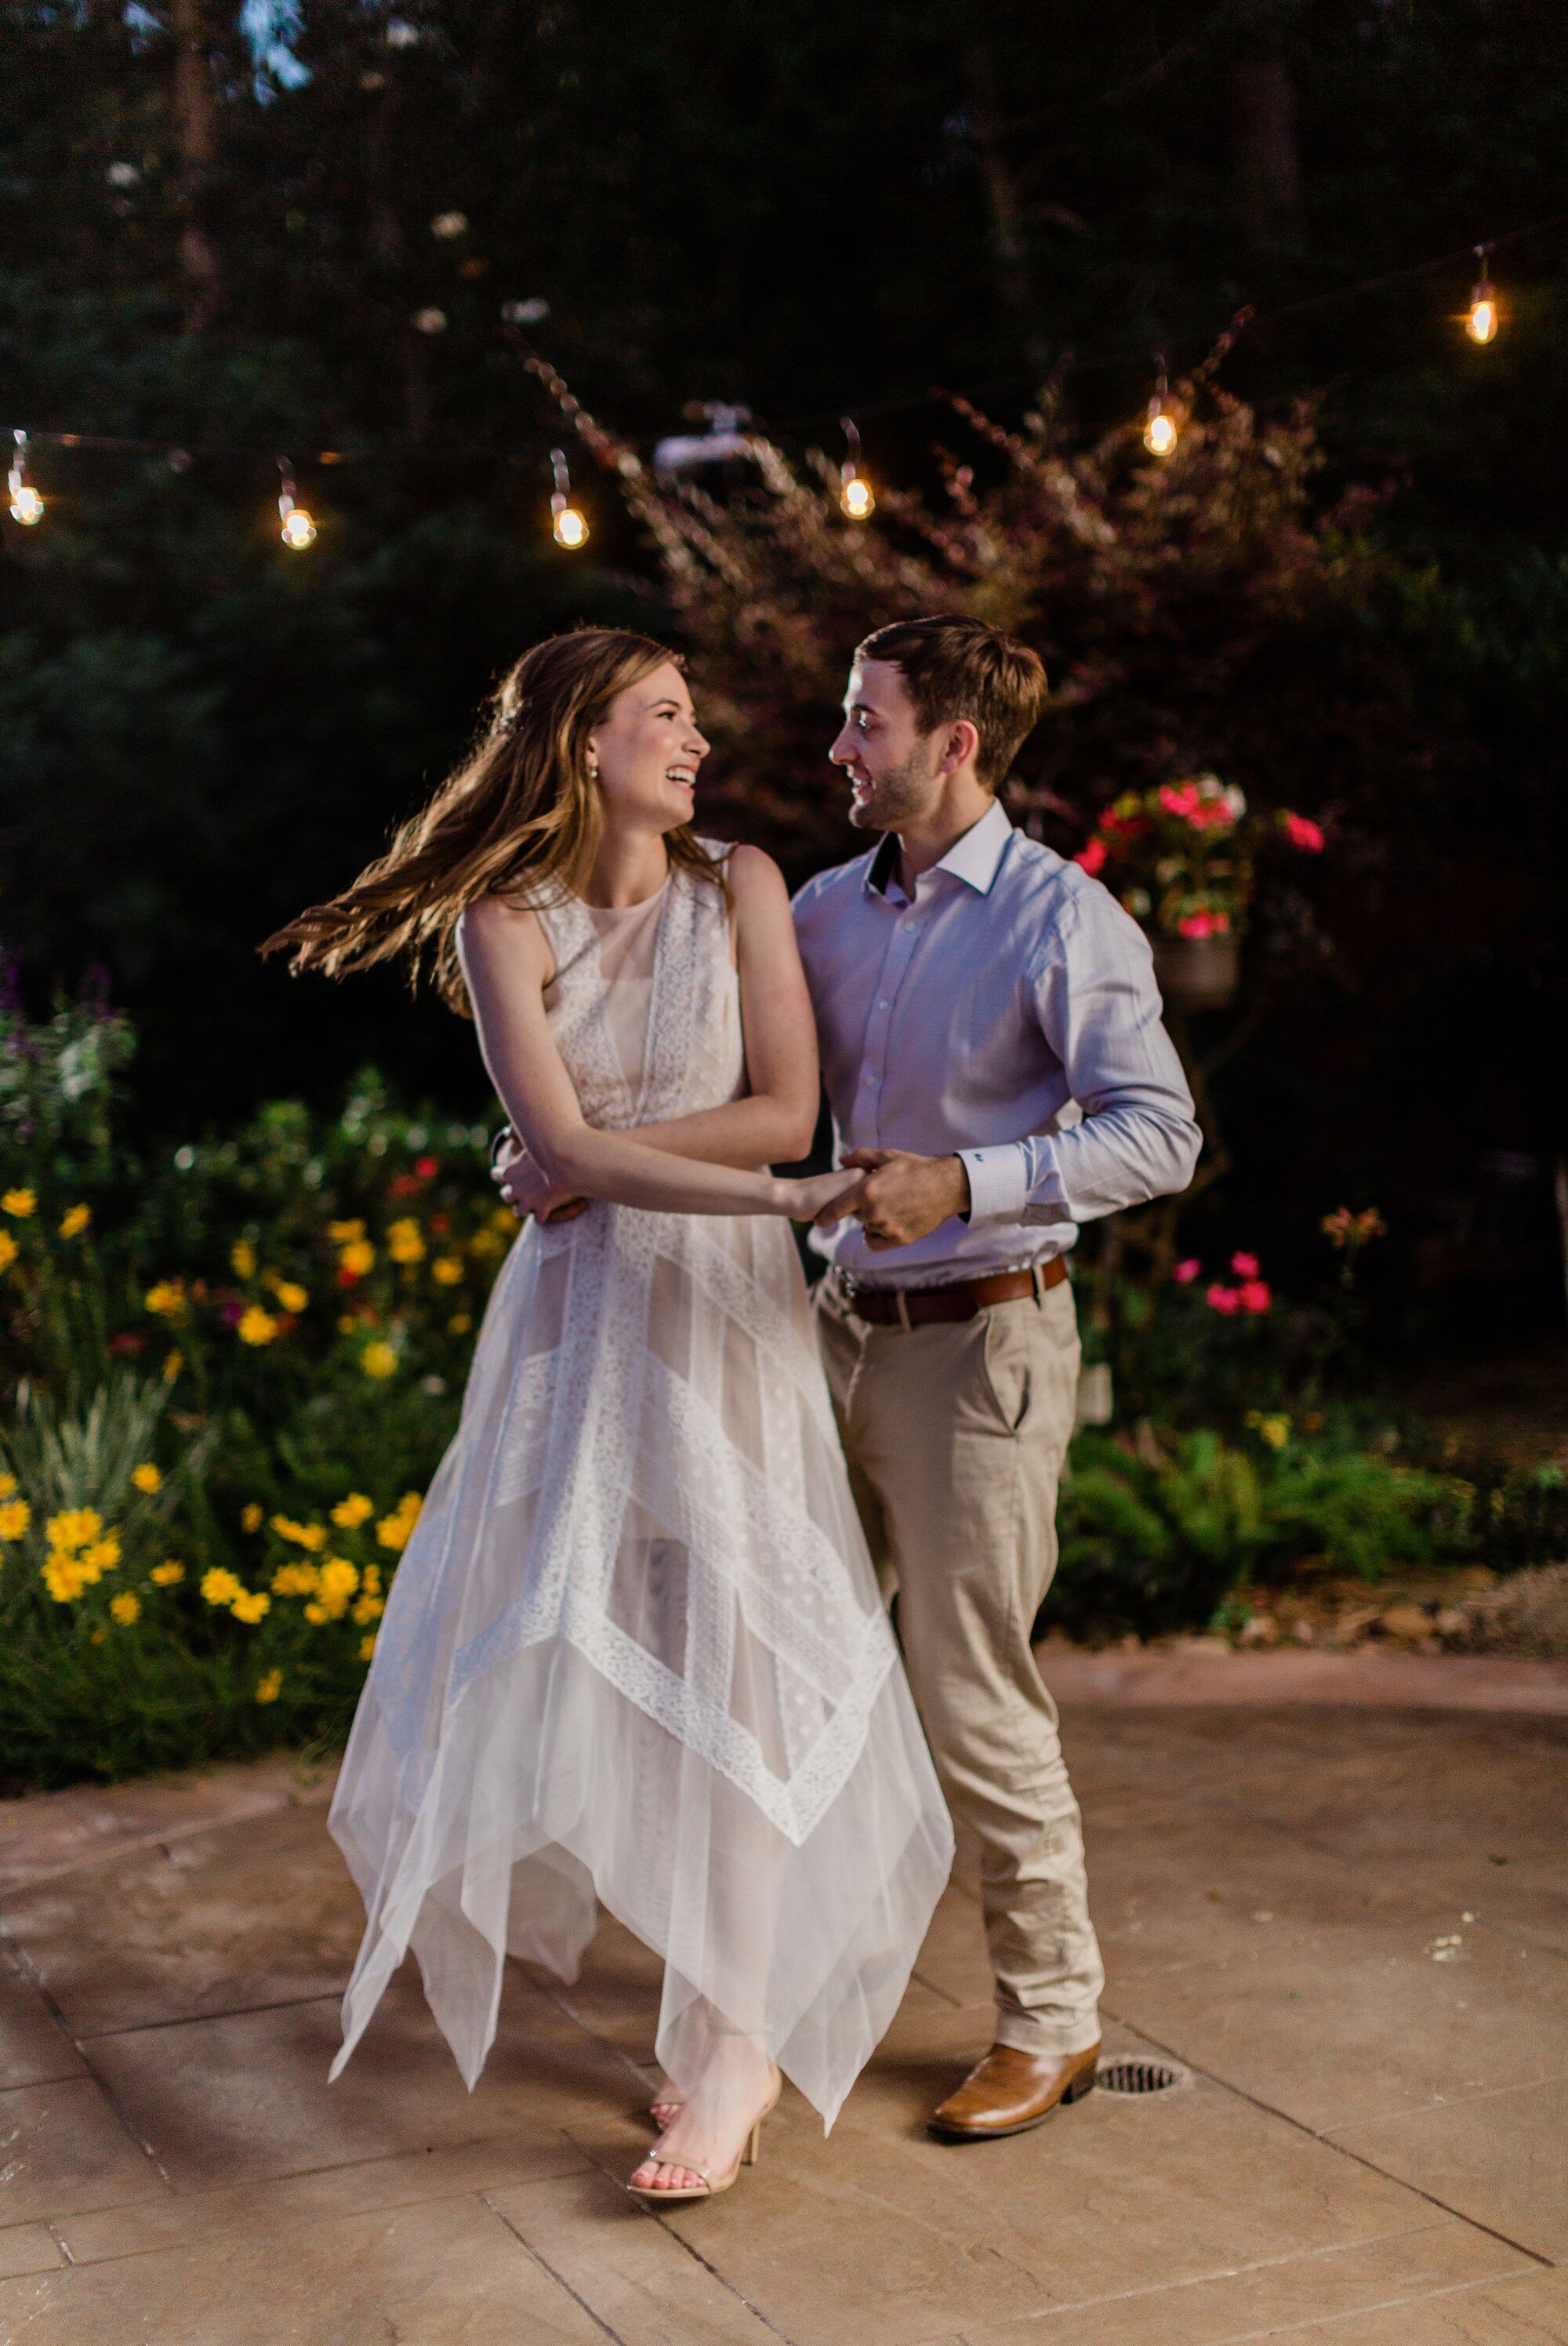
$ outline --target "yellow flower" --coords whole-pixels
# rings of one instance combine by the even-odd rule
[[[450,1317],[446,1329],[450,1334],[460,1336],[469,1331],[473,1324],[471,1315],[466,1312],[460,1312]]]
[[[389,1227],[386,1235],[387,1250],[392,1260],[404,1264],[418,1262],[426,1251],[424,1239],[417,1221],[410,1217],[393,1221]]]
[[[97,1646],[103,1644],[107,1637],[107,1630],[100,1625],[93,1629],[90,1636],[90,1642]]]
[[[216,1607],[230,1606],[237,1596],[243,1594],[243,1585],[234,1574],[223,1568],[212,1567],[205,1573],[199,1585],[201,1594],[208,1604]]]
[[[274,1668],[264,1674],[258,1681],[255,1692],[255,1698],[258,1703],[268,1704],[277,1700],[280,1691],[283,1675],[280,1668]]]
[[[301,1313],[307,1307],[310,1300],[307,1290],[297,1283],[275,1277],[269,1281],[271,1290],[279,1303],[285,1311],[294,1314]]]
[[[367,1520],[373,1513],[373,1502],[362,1494],[352,1493],[331,1510],[332,1521],[341,1528],[353,1529]]]
[[[185,1566],[171,1557],[153,1568],[149,1576],[154,1584],[162,1586],[176,1586],[184,1579]]]
[[[328,1227],[328,1235],[333,1242],[341,1245],[350,1243],[363,1237],[366,1225],[361,1219],[331,1222]]]
[[[379,1594],[382,1586],[381,1570],[378,1565],[372,1562],[364,1566],[361,1575],[361,1586],[366,1594]]]
[[[506,1251],[505,1242],[495,1230],[482,1228],[469,1241],[469,1252],[478,1260],[490,1260],[497,1259]],[[509,1213],[509,1220],[514,1219]]]
[[[21,1537],[27,1530],[31,1518],[31,1510],[27,1503],[20,1499],[9,1499],[0,1503],[0,1540],[14,1540]]]
[[[230,1264],[237,1276],[247,1280],[255,1275],[257,1258],[254,1247],[248,1240],[240,1239],[232,1246],[230,1252]]]
[[[397,1352],[391,1344],[382,1340],[376,1340],[366,1345],[361,1354],[361,1365],[366,1374],[377,1380],[383,1380],[395,1374],[398,1365]]]
[[[356,1239],[348,1242],[341,1249],[339,1260],[341,1270],[356,1278],[365,1276],[372,1269],[376,1259],[374,1247],[362,1239]]]
[[[235,1618],[247,1625],[253,1625],[260,1621],[270,1608],[271,1599],[265,1592],[243,1590],[231,1600],[230,1609]]]
[[[242,1530],[247,1534],[253,1534],[260,1528],[263,1519],[264,1510],[259,1502],[252,1501],[245,1505],[241,1512],[240,1519]]]
[[[519,1228],[515,1215],[509,1207],[498,1207],[492,1212],[491,1222],[493,1229],[509,1241],[515,1238]]]
[[[280,1565],[274,1574],[270,1585],[274,1593],[282,1596],[313,1595],[319,1585],[319,1572],[315,1566],[303,1562]]]
[[[87,1229],[91,1220],[91,1209],[85,1203],[78,1203],[66,1210],[58,1226],[60,1237],[71,1239]]]
[[[321,1566],[319,1592],[320,1602],[328,1617],[334,1619],[341,1617],[359,1586],[360,1576],[358,1568],[346,1558],[331,1557]]]
[[[18,1487],[16,1477],[9,1472],[0,1472],[0,1500],[15,1494]]]
[[[176,1347],[168,1353],[163,1363],[162,1377],[165,1383],[171,1384],[176,1382],[183,1367],[183,1352]]]
[[[352,1618],[358,1624],[363,1626],[379,1618],[384,1611],[384,1600],[378,1596],[365,1594],[356,1602],[352,1609]]]
[[[276,1318],[256,1304],[247,1309],[239,1321],[236,1332],[241,1341],[252,1346],[262,1347],[271,1342],[279,1332],[279,1323]]]
[[[376,1536],[378,1543],[390,1549],[401,1552],[404,1547],[422,1510],[423,1501],[419,1494],[411,1492],[405,1494],[392,1512],[376,1525]]]
[[[127,1625],[134,1622],[138,1617],[142,1608],[140,1599],[129,1591],[116,1595],[110,1601],[109,1610],[112,1617],[118,1622]]]
[[[7,1231],[0,1230],[0,1271],[7,1269],[16,1260],[18,1250],[15,1241]]]
[[[306,1606],[303,1610],[305,1619],[314,1625],[319,1626],[325,1623],[331,1617],[321,1604],[313,1601]]]
[[[90,1508],[65,1510],[47,1521],[45,1529],[51,1547],[66,1552],[71,1552],[97,1538],[103,1530],[103,1521],[97,1512]]]
[[[62,1603],[75,1600],[87,1584],[77,1558],[68,1554],[54,1551],[46,1556],[42,1570],[42,1576],[50,1596],[56,1602]]]
[[[271,1528],[280,1538],[312,1551],[318,1550],[326,1545],[327,1535],[324,1526],[317,1525],[307,1525],[300,1524],[278,1514],[271,1518]]]
[[[1246,1413],[1245,1423],[1258,1433],[1261,1439],[1275,1451],[1282,1450],[1288,1440],[1291,1429],[1291,1419],[1284,1413],[1267,1413],[1252,1411]]]
[[[183,1280],[165,1280],[156,1283],[144,1296],[144,1304],[147,1311],[154,1315],[173,1319],[183,1315],[186,1300]]]
[[[149,1494],[158,1491],[163,1479],[156,1464],[145,1462],[133,1469],[130,1479],[137,1489]]]
[[[36,1207],[36,1194],[31,1188],[15,1188],[5,1191],[0,1198],[0,1205],[5,1212],[18,1219],[27,1219],[33,1215]]]
[[[95,1582],[107,1570],[114,1569],[120,1561],[121,1550],[117,1535],[111,1532],[103,1538],[85,1547],[81,1552],[79,1565],[87,1582]]]
[[[447,1255],[433,1259],[431,1267],[432,1277],[439,1284],[449,1286],[458,1284],[463,1277],[463,1265],[460,1257]]]
[[[337,1323],[340,1333],[353,1334],[361,1324],[359,1319],[352,1313],[345,1313],[339,1316]]]
[[[373,1658],[377,1640],[373,1633],[366,1636],[361,1639],[358,1649],[359,1658],[368,1662]]]

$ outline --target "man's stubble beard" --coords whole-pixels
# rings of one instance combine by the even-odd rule
[[[851,801],[849,816],[850,826],[881,832],[897,831],[908,820],[925,811],[932,792],[932,780],[918,750],[899,767],[876,779],[868,796]]]

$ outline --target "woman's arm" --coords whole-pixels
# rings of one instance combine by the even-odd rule
[[[808,1194],[849,1186],[845,1177],[827,1176],[801,1183],[775,1179],[770,1174],[681,1157],[647,1146],[640,1136],[596,1130],[586,1123],[548,1026],[542,994],[552,972],[548,944],[535,914],[491,896],[468,908],[459,929],[458,948],[488,1072],[514,1127],[542,1173],[560,1191],[658,1211],[808,1217],[828,1199],[810,1200]]]

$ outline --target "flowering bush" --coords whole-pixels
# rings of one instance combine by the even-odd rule
[[[275,1102],[234,1138],[184,1146],[158,1164],[142,1163],[117,1139],[114,1088],[134,1042],[124,1024],[89,999],[30,1027],[12,1003],[0,1009],[0,1358],[16,1407],[0,1443],[0,1773],[25,1783],[116,1773],[342,1732],[369,1658],[388,1584],[454,1422],[474,1330],[517,1227],[486,1178],[486,1129],[400,1112],[366,1075],[335,1119]]]
[[[1299,852],[1321,853],[1325,837],[1319,824],[1285,809],[1263,816],[1250,812],[1245,794],[1236,784],[1224,785],[1210,772],[1121,794],[1103,811],[1088,842],[1073,859],[1093,876],[1106,872],[1125,908],[1158,935],[1196,940],[1245,933],[1253,893],[1255,855],[1262,845],[1282,839]]]

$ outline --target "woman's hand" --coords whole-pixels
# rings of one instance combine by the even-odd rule
[[[806,1222],[814,1221],[830,1206],[859,1188],[864,1178],[863,1173],[847,1168],[819,1175],[780,1181],[779,1187],[784,1199],[783,1209],[792,1220]]]
[[[586,1210],[587,1199],[553,1186],[510,1127],[492,1166],[492,1175],[504,1198],[521,1220],[533,1214],[543,1225],[570,1220]]]

